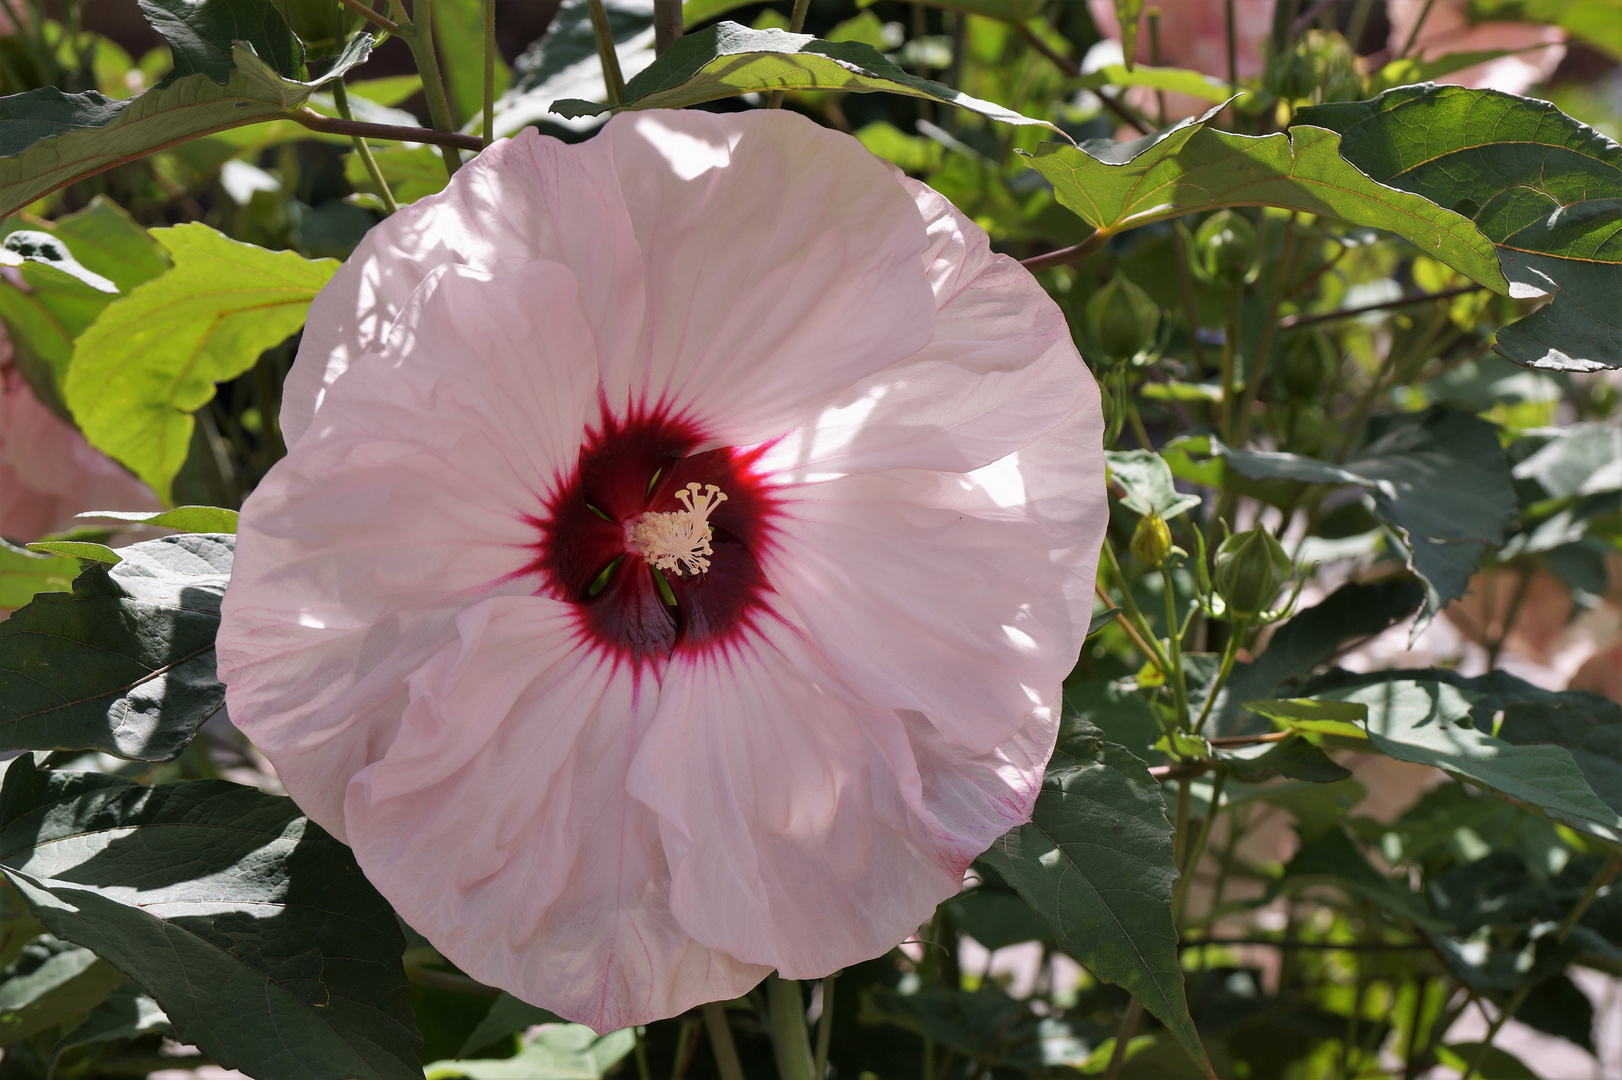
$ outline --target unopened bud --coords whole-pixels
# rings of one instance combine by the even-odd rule
[[[1126,361],[1149,352],[1155,344],[1160,327],[1161,309],[1144,290],[1129,279],[1118,273],[1088,300],[1085,311],[1087,328],[1093,346],[1099,350],[1104,358],[1114,361]]]
[[[1309,100],[1315,103],[1355,100],[1363,96],[1363,76],[1356,51],[1342,34],[1313,29],[1308,31],[1284,52],[1269,58],[1264,79],[1266,90],[1287,101]]]
[[[348,35],[359,27],[362,18],[336,0],[272,0],[273,5],[304,46],[307,58],[315,59],[334,54],[341,50]]]
[[[1152,567],[1159,567],[1172,551],[1172,539],[1166,521],[1157,513],[1151,513],[1140,518],[1130,543],[1130,550],[1135,558]]]
[[[1249,619],[1266,610],[1290,578],[1292,570],[1291,562],[1282,545],[1265,528],[1255,528],[1231,536],[1220,545],[1214,559],[1213,584],[1231,616],[1237,619]]]
[[[1285,357],[1281,374],[1284,387],[1291,397],[1303,400],[1313,400],[1332,382],[1338,372],[1338,360],[1326,339],[1318,333],[1300,333]]]
[[[1231,283],[1248,282],[1254,278],[1258,269],[1256,258],[1259,245],[1255,228],[1247,218],[1229,209],[1222,209],[1213,214],[1203,222],[1195,234],[1195,250],[1196,270],[1205,281]]]

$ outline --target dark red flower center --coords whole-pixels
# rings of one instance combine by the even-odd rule
[[[539,592],[577,605],[583,632],[615,655],[638,664],[684,651],[720,647],[735,639],[764,608],[768,586],[755,556],[771,542],[774,501],[768,487],[752,469],[759,454],[722,448],[693,453],[708,440],[696,425],[658,410],[605,420],[600,429],[588,431],[575,470],[533,521],[541,534],[531,568],[547,579]],[[626,529],[649,513],[674,514],[687,508],[676,496],[695,483],[703,489],[713,484],[727,498],[709,509],[709,567],[701,573],[655,569],[627,538]]]

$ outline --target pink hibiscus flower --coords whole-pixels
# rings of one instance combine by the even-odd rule
[[[1432,61],[1453,53],[1500,50],[1524,50],[1436,78],[1437,82],[1522,94],[1551,76],[1565,55],[1564,34],[1558,27],[1522,22],[1486,22],[1472,25],[1468,18],[1467,0],[1435,0],[1408,54]],[[1391,27],[1388,42],[1393,53],[1405,45],[1425,5],[1425,0],[1388,0],[1387,11]]]
[[[113,461],[91,447],[81,434],[39,402],[12,362],[12,346],[0,328],[0,536],[23,543],[85,523],[75,520],[75,514],[95,510],[144,511],[160,508],[152,491]]]
[[[218,648],[232,718],[263,749],[308,815],[351,844],[362,867],[405,919],[469,974],[603,1031],[744,993],[774,967],[788,978],[818,977],[894,947],[958,889],[968,862],[1030,813],[1057,730],[1060,684],[1081,647],[1105,514],[1099,397],[1058,309],[1019,264],[989,251],[986,236],[939,195],[869,155],[856,141],[790,113],[631,112],[575,147],[527,131],[486,151],[446,188],[377,226],[316,301],[284,399],[290,451],[246,502]]]

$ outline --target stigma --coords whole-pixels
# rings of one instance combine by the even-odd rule
[[[728,496],[714,484],[702,486],[695,482],[673,493],[684,509],[672,512],[648,511],[625,525],[626,548],[640,555],[655,569],[684,576],[695,576],[708,571],[712,554],[710,516]]]

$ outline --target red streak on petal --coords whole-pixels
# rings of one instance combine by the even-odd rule
[[[622,418],[608,416],[598,429],[588,430],[572,475],[560,479],[541,511],[529,519],[540,534],[527,572],[542,576],[539,593],[576,605],[582,639],[639,673],[650,665],[657,671],[668,658],[722,652],[739,645],[756,618],[768,613],[770,588],[757,560],[774,541],[777,504],[771,488],[754,469],[766,446],[746,451],[723,448],[692,453],[708,439],[701,426],[658,407],[631,410]],[[714,484],[728,497],[708,518],[713,529],[709,571],[687,578],[665,575],[678,604],[673,609],[664,602],[648,564],[624,544],[624,524],[648,511],[672,512],[683,508],[674,496],[689,483]],[[591,584],[617,559],[622,560],[598,595],[590,595]]]

